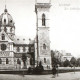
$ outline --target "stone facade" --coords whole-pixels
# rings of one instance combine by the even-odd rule
[[[36,48],[36,55],[37,53],[36,59],[37,57],[36,61],[38,58],[38,62],[40,62],[41,61],[45,69],[47,68],[51,68],[51,58],[50,45],[49,31],[49,19],[50,21],[49,16],[49,12],[51,4],[50,3],[42,2],[44,3],[38,2],[41,0],[37,0],[37,2],[35,6],[35,10],[37,19],[37,38],[38,38],[36,42],[37,42],[36,46],[38,46],[38,51]],[[48,1],[50,0],[46,0]]]
[[[21,69],[25,67],[26,68],[31,67],[29,66],[33,67],[37,65],[36,63],[38,62],[36,61],[40,62],[41,60],[44,67],[45,68],[51,68],[51,58],[50,47],[49,32],[49,10],[51,5],[49,4],[51,3],[36,3],[35,7],[35,11],[37,16],[37,23],[38,27],[37,25],[38,30],[37,28],[38,32],[38,45],[37,47],[36,39],[34,40],[26,39],[19,36],[19,37],[15,35],[15,27],[14,23],[15,24],[11,15],[9,14],[7,9],[5,8],[4,12],[0,15],[0,69]],[[26,59],[24,63],[24,58],[23,53],[26,57]],[[38,54],[37,49],[38,47],[39,52]]]
[[[5,12],[1,14],[0,17],[0,69],[18,69],[23,68],[24,64],[23,66],[22,54],[25,54],[26,58],[26,63],[25,61],[26,65],[26,68],[30,66],[30,64],[31,54],[27,54],[29,53],[29,39],[26,40],[26,39],[19,36],[19,37],[15,35],[15,27],[14,22],[12,17],[8,12],[6,8],[4,11]],[[34,52],[33,53],[34,55]]]

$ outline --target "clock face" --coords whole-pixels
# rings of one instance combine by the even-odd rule
[[[1,50],[6,50],[6,46],[7,48],[6,44],[1,44]]]

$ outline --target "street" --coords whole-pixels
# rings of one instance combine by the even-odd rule
[[[54,79],[52,74],[44,75],[23,75],[25,76],[21,75],[15,74],[17,75],[13,74],[0,74],[0,80],[80,80],[80,72],[74,72],[76,73],[72,72],[68,72],[70,73],[61,73],[56,77]]]

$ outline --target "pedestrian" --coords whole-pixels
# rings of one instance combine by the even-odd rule
[[[29,73],[27,74],[31,74],[31,67],[29,67],[27,72]]]
[[[54,65],[52,69],[53,78],[55,78],[57,70],[56,71],[56,66]]]

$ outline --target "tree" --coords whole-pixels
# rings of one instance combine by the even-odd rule
[[[51,49],[51,54],[52,66],[56,65],[61,63],[58,57],[57,59],[55,56],[55,52],[52,50]]]
[[[70,64],[69,60],[66,59],[63,63],[64,67],[68,67]]]
[[[26,54],[22,54],[22,59],[24,67],[22,68],[26,68],[26,61],[27,59]]]
[[[38,66],[36,66],[33,70],[33,74],[41,74],[44,70],[43,66],[41,61],[40,61]]]
[[[74,66],[76,66],[76,60],[73,56],[70,61],[70,63]]]
[[[76,65],[79,66],[80,66],[80,58],[78,58],[76,62]]]

